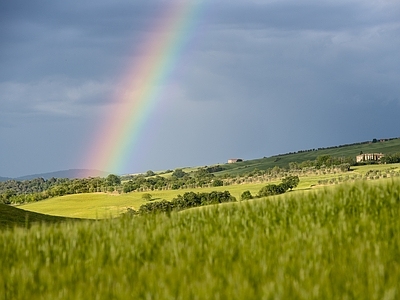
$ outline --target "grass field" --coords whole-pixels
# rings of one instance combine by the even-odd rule
[[[266,184],[248,184],[246,185],[236,185],[224,187],[216,187],[212,188],[171,190],[146,192],[134,192],[126,194],[109,194],[105,193],[79,194],[57,197],[20,206],[25,210],[58,216],[81,218],[99,219],[119,216],[121,212],[126,212],[128,208],[138,209],[143,204],[148,203],[141,197],[146,193],[150,193],[155,201],[164,199],[169,201],[181,194],[191,191],[200,192],[222,191],[229,190],[239,201],[241,192],[245,189],[249,190],[255,194]]]
[[[16,226],[23,227],[29,227],[33,224],[40,223],[53,223],[64,222],[69,220],[68,218],[52,216],[28,211],[7,205],[3,204],[0,204],[0,229],[8,228],[12,228]]]
[[[338,185],[314,190],[289,193],[276,197],[209,206],[171,214],[116,218],[95,222],[85,221],[35,225],[29,229],[21,228],[0,231],[0,299],[389,299],[400,299],[400,180],[387,179]]]
[[[276,166],[283,167],[288,167],[290,162],[296,162],[298,163],[309,160],[314,161],[318,156],[325,155],[330,155],[334,157],[355,157],[360,154],[360,150],[364,153],[368,153],[381,152],[385,154],[391,154],[400,152],[400,138],[389,141],[356,145],[352,145],[341,147],[296,153],[284,155],[280,155],[257,159],[247,160],[243,162],[231,164],[224,164],[223,166],[226,170],[216,173],[220,175],[227,174],[242,174],[251,171],[255,169],[262,170]]]
[[[104,193],[82,194],[63,196],[24,205],[20,207],[26,210],[50,215],[79,218],[84,218],[99,219],[119,216],[121,212],[126,212],[127,208],[137,209],[143,204],[147,202],[142,199],[143,192],[133,192],[128,194],[110,194]],[[157,191],[145,192],[150,193],[155,201],[163,199],[170,200],[189,191],[201,192],[222,191],[228,190],[238,200],[240,200],[240,196],[244,191],[248,190],[255,196],[261,188],[268,183],[249,183],[244,184],[207,188]],[[382,171],[390,169],[396,172],[400,172],[400,164],[394,164],[392,165],[373,165],[353,167],[353,171],[339,174],[313,175],[305,175],[301,176],[299,186],[293,191],[300,191],[318,188],[318,180],[337,178],[340,176],[346,176],[365,175],[369,170]]]

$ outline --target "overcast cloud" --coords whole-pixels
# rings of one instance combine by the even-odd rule
[[[227,1],[203,1],[199,23],[165,85],[159,104],[143,130],[147,134],[142,137],[124,171],[128,173],[221,163],[232,157],[250,159],[304,149],[337,145],[380,138],[400,136],[400,1]],[[87,168],[82,161],[90,138],[113,104],[112,99],[121,89],[121,80],[137,57],[138,50],[172,0],[128,1],[99,0],[95,1],[53,1],[18,0],[0,2],[0,175],[13,177],[72,168]]]

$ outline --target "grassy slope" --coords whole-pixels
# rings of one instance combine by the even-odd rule
[[[128,207],[136,209],[146,202],[142,198],[143,192],[134,192],[127,194],[105,194],[101,193],[91,194],[81,194],[58,197],[21,206],[25,210],[43,213],[51,215],[80,218],[90,218],[94,219],[101,218],[106,218],[112,216],[118,216],[121,212],[125,212]],[[228,186],[193,189],[179,190],[156,191],[150,192],[154,200],[171,200],[179,195],[189,191],[200,192],[223,191],[228,190],[238,201],[242,192],[249,190],[254,196],[266,183],[250,183],[248,184],[232,185]],[[300,177],[300,185],[294,190],[309,190],[311,186],[316,185],[319,180],[325,179],[336,178],[340,175],[347,175],[364,174],[369,170],[383,170],[391,168],[400,172],[400,164],[394,164],[392,165],[371,165],[354,167],[351,172],[340,174],[314,175],[309,175]]]
[[[53,198],[20,206],[25,210],[60,216],[82,218],[90,218],[94,219],[101,218],[107,218],[111,216],[117,216],[122,212],[126,212],[127,208],[138,209],[143,204],[147,202],[142,199],[143,192],[135,192],[127,194],[107,194],[103,193],[89,194],[79,194]],[[150,192],[155,201],[163,199],[167,200],[171,200],[180,194],[182,195],[186,192],[192,191],[197,192],[223,191],[228,190],[238,199],[243,190],[244,185],[222,187],[195,189],[159,191]],[[255,195],[264,184],[250,184],[245,187]]]
[[[0,204],[0,228],[11,228],[15,226],[19,226],[28,227],[32,225],[32,223],[42,223],[40,222],[49,223],[55,223],[68,220],[68,218],[52,216],[34,212],[28,211],[7,205],[3,204]]]
[[[385,154],[400,152],[400,138],[389,141],[368,144],[354,145],[335,148],[319,150],[307,152],[273,156],[272,157],[250,160],[233,164],[224,164],[225,170],[215,174],[222,175],[227,173],[232,174],[242,174],[251,171],[255,169],[264,170],[268,168],[273,168],[274,166],[287,167],[290,162],[298,162],[298,163],[309,160],[315,160],[318,156],[325,155],[330,155],[336,157],[355,157],[362,151],[365,153],[370,153],[381,152]]]
[[[0,299],[7,299],[370,299],[400,299],[400,198],[399,181],[385,180],[376,185],[365,181],[349,185],[342,185],[303,194],[290,193],[277,198],[261,199],[232,204],[211,206],[179,213],[130,218],[126,217],[98,222],[82,222],[61,224],[56,226],[36,226],[29,230],[22,229],[0,232]]]

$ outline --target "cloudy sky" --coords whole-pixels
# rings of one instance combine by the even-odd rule
[[[400,137],[400,2],[396,0],[349,0],[315,1],[281,0],[277,1],[235,0],[201,1],[197,22],[163,85],[158,105],[149,116],[123,172],[129,173],[222,163],[231,158],[251,159],[305,149],[330,146],[387,137]],[[130,1],[126,0],[60,1],[14,0],[0,3],[0,176],[16,177],[29,174],[88,167],[83,159],[90,146],[91,138],[114,105],[113,97],[126,87],[120,84],[128,72],[134,72],[135,63],[140,59],[140,47],[154,33],[155,25],[174,0]]]

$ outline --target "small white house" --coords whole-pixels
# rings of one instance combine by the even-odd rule
[[[242,159],[237,158],[233,159],[228,159],[228,162],[229,164],[238,162],[242,162],[244,160]]]

